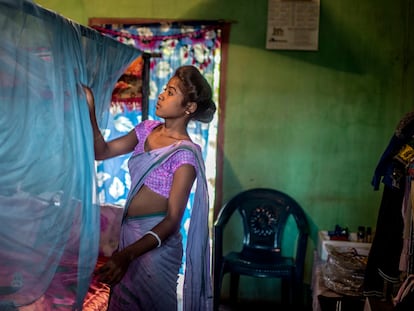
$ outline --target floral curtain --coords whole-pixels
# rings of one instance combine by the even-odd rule
[[[125,44],[133,46],[151,56],[148,61],[149,75],[149,84],[141,87],[149,87],[148,110],[148,119],[156,119],[155,110],[158,94],[162,91],[175,69],[182,65],[194,65],[201,71],[213,88],[214,94],[218,93],[218,78],[220,59],[220,31],[216,24],[209,24],[177,23],[158,23],[142,25],[132,24],[115,24],[93,25],[96,30]],[[127,161],[130,155],[126,155],[118,158],[97,163],[100,201],[107,202],[123,206],[130,186],[130,179],[127,166]],[[142,98],[132,100],[125,97],[113,97],[108,125],[104,133],[105,139],[112,139],[127,132],[143,119],[141,107]],[[192,139],[202,147],[210,186],[210,201],[214,202],[211,197],[214,193],[213,186],[215,175],[215,144],[217,124],[217,117],[209,124],[194,122],[190,123],[189,130]],[[144,61],[141,57],[128,69],[141,78],[144,73]],[[183,221],[185,229],[189,220],[189,214],[191,210],[191,197]],[[124,95],[134,86],[125,84],[125,79],[122,83],[118,81],[124,89]],[[187,242],[184,228],[183,230],[183,243]]]
[[[107,141],[128,133],[138,123],[142,120],[142,80],[144,64],[144,59],[141,54],[138,58],[133,61],[117,82],[112,93],[112,97],[110,106],[106,116],[107,123],[103,130],[103,135]],[[123,207],[130,187],[130,177],[127,164],[130,154],[102,161],[97,161],[97,182],[99,202],[118,205]]]

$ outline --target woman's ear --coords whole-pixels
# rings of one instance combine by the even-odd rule
[[[193,114],[197,109],[197,103],[195,102],[189,102],[187,105],[187,109],[185,110],[190,112],[190,114]]]

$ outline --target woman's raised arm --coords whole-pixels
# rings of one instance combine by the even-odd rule
[[[108,142],[105,141],[98,126],[95,111],[95,105],[93,93],[89,87],[83,86],[85,92],[88,105],[91,124],[93,130],[94,150],[96,160],[103,160],[124,154],[128,153],[133,151],[138,142],[134,128],[129,133],[125,135]]]

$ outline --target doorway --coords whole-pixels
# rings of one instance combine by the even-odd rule
[[[198,67],[210,83],[213,89],[217,110],[215,119],[207,126],[200,123],[194,123],[190,129],[194,141],[201,145],[205,159],[210,198],[210,226],[211,228],[221,206],[222,200],[222,177],[224,133],[223,127],[225,112],[225,82],[227,63],[227,52],[230,29],[230,23],[222,21],[159,20],[112,18],[90,18],[89,25],[102,33],[126,44],[134,46],[144,52],[142,59],[142,99],[132,104],[135,108],[140,107],[132,112],[132,118],[135,118],[129,126],[147,118],[155,118],[155,110],[156,98],[164,83],[163,79],[172,74],[173,69],[183,64],[183,61]],[[101,200],[107,202],[123,205],[125,199],[119,193],[127,194],[128,185],[119,178],[115,178],[106,173],[104,168],[101,183],[107,192],[100,192]],[[111,106],[113,111],[127,110],[131,105],[131,100],[122,100]],[[125,168],[126,161],[118,164],[118,167]],[[107,161],[106,166],[117,167]],[[110,197],[115,193],[115,198]]]

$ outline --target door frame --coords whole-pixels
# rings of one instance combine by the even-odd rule
[[[154,23],[191,22],[199,24],[217,25],[221,32],[221,46],[220,50],[221,54],[220,63],[220,75],[218,101],[218,115],[217,132],[216,155],[216,175],[214,188],[213,221],[215,221],[223,203],[223,179],[224,157],[224,138],[225,111],[227,94],[226,92],[227,70],[230,33],[232,21],[216,20],[184,20],[162,19],[129,18],[109,18],[93,17],[88,19],[88,26],[107,24],[152,24]]]

